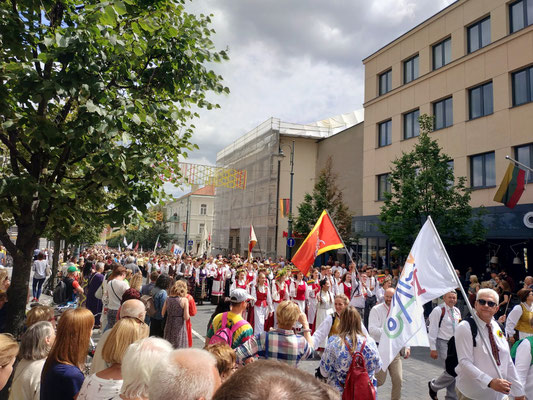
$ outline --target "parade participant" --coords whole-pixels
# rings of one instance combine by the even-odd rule
[[[382,282],[382,284],[378,287],[376,295],[377,304],[380,304],[384,302],[384,295],[386,290],[391,287],[392,282],[392,278],[390,277],[385,277]]]
[[[352,283],[351,285],[352,278],[352,274],[350,273],[346,273],[342,278],[340,283],[339,286],[338,294],[344,294],[349,298],[351,297],[352,289]]]
[[[316,325],[317,327],[321,325],[323,321],[330,317],[330,316],[334,314],[334,297],[331,293],[329,289],[330,282],[326,277],[320,281],[320,285],[321,289],[317,297],[318,305],[317,303]],[[324,340],[315,344],[315,349],[324,349],[326,345],[326,341],[324,337]]]
[[[207,276],[207,298],[210,299],[211,297],[212,288],[213,284],[213,280],[216,272],[216,265],[214,261],[214,257],[210,256],[208,260],[206,265],[208,273]]]
[[[219,374],[216,365],[216,358],[207,351],[198,349],[179,349],[172,352],[157,365],[152,374],[149,386],[149,400],[211,400],[213,395],[221,383]]]
[[[365,336],[361,328],[362,324],[360,315],[354,306],[348,306],[341,315],[338,334],[329,338],[323,355],[320,364],[320,373],[322,377],[326,378],[328,383],[333,386],[342,393],[344,391],[345,383],[350,366],[352,362],[352,353],[358,351],[362,353],[368,375],[375,389],[377,389],[377,382],[375,375],[381,368],[382,364],[377,347],[376,342],[371,338]]]
[[[317,297],[318,297],[320,290],[320,285],[319,274],[318,269],[314,268],[311,274],[311,279],[307,281],[308,287],[308,292],[309,296],[308,301],[308,320],[311,327],[313,333],[316,328],[316,317],[318,301]]]
[[[213,304],[218,304],[224,294],[225,278],[225,271],[223,267],[223,262],[219,260],[216,263],[217,267],[214,276],[212,291],[212,298],[211,300]]]
[[[487,349],[484,344],[479,329],[475,338],[473,337],[470,325],[467,321],[463,321],[457,326],[455,334],[455,343],[458,360],[458,364],[455,370],[457,374],[456,386],[461,395],[473,399],[495,400],[503,399],[510,395],[519,400],[525,400],[523,385],[520,381],[510,355],[509,347],[499,326],[493,317],[498,309],[498,295],[493,289],[479,289],[475,304],[475,318],[491,348]],[[489,351],[495,359],[502,379],[498,374],[493,365]],[[476,346],[473,345],[473,338],[476,342]]]
[[[21,399],[38,400],[40,397],[41,375],[44,364],[55,339],[55,330],[51,323],[46,321],[39,321],[29,327],[27,331],[22,335],[19,356],[20,360],[13,374],[13,379],[10,390],[9,400],[17,400]]]
[[[367,288],[367,295],[365,299],[365,308],[364,313],[362,316],[364,325],[368,325],[369,314],[372,307],[374,307],[377,303],[377,298],[376,294],[379,288],[379,284],[375,276],[377,275],[377,268],[373,268],[371,269],[367,269],[367,279],[365,283]]]
[[[327,265],[322,267],[322,276],[321,274],[322,279],[327,279],[329,283],[329,290],[332,296],[336,296],[335,295],[338,289],[337,283],[333,275],[332,274],[331,266]]]
[[[246,280],[247,284],[253,283],[254,285],[256,280],[256,275],[257,263],[252,263],[248,262],[246,266],[247,271],[246,276]]]
[[[214,355],[217,361],[217,369],[219,373],[222,382],[226,381],[236,370],[236,356],[235,352],[227,343],[219,342],[220,343],[211,344],[205,347],[205,350]]]
[[[122,386],[122,377],[121,368],[124,354],[129,345],[141,339],[148,337],[149,329],[142,319],[132,318],[127,317],[119,320],[112,329],[102,349],[102,356],[105,362],[111,366],[97,373],[90,375],[85,379],[76,400],[108,400],[109,398],[119,394]]]
[[[272,285],[272,297],[274,312],[274,325],[275,329],[278,326],[276,310],[279,305],[282,301],[289,300],[289,289],[286,283],[286,278],[287,274],[286,270],[282,269],[283,270],[278,271],[275,279]]]
[[[41,380],[40,400],[71,400],[77,396],[85,378],[82,371],[87,356],[94,320],[93,314],[85,308],[78,308],[65,311],[59,320],[55,342],[44,365]]]
[[[257,355],[261,358],[268,359],[276,359],[297,367],[299,363],[311,356],[313,352],[313,348],[308,321],[304,313],[301,313],[298,306],[293,302],[285,300],[281,302],[276,312],[279,327],[267,332],[256,333],[252,338],[242,345],[235,349],[238,364],[246,363],[248,359]],[[303,336],[294,334],[293,327],[298,320],[303,327]],[[259,273],[258,282],[261,278],[262,273]]]
[[[230,311],[228,312],[221,313],[215,316],[208,328],[206,336],[206,345],[210,343],[212,337],[222,329],[230,329],[232,333],[230,346],[234,349],[249,340],[253,335],[253,328],[242,316],[242,312],[246,309],[248,301],[252,299],[249,293],[242,289],[236,289],[231,293],[230,302]],[[224,324],[224,320],[227,322]]]
[[[13,370],[13,365],[19,352],[19,346],[17,342],[11,335],[5,334],[0,334],[0,390],[2,390],[8,381],[10,377]]]
[[[150,337],[133,342],[127,349],[123,357],[121,371],[123,381],[120,393],[109,400],[148,400],[149,384],[153,371],[160,361],[168,356],[172,350],[172,346],[168,342],[160,338]]]
[[[273,309],[272,304],[272,299],[269,286],[264,271],[260,271],[257,277],[256,284],[251,283],[250,293],[253,298],[252,302],[253,310],[253,322],[250,317],[248,320],[254,327],[254,334],[258,334],[264,331],[265,322],[272,312]]]
[[[366,281],[367,283],[367,276],[365,273],[361,273],[358,280],[354,269],[352,273],[352,285],[353,289],[352,296],[350,301],[350,305],[354,306],[358,311],[363,319],[364,321],[364,315],[366,303],[367,293],[368,295]]]
[[[104,331],[112,328],[116,321],[116,316],[121,304],[122,297],[125,291],[129,289],[129,285],[125,280],[127,271],[125,267],[116,265],[108,279],[107,282],[104,295],[107,301],[107,324]],[[69,269],[73,267],[69,267]]]
[[[455,305],[457,302],[457,293],[453,291],[443,295],[444,304],[434,308],[429,316],[429,323],[428,336],[430,347],[430,354],[431,358],[440,360],[444,367],[448,349],[448,342],[455,334],[455,330],[461,319],[461,315],[459,310]],[[455,378],[445,371],[440,376],[428,382],[429,391],[431,399],[436,399],[438,390],[446,388],[446,400],[453,400],[457,399],[455,388]]]
[[[522,383],[524,387],[525,393],[527,399],[533,399],[533,359],[532,354],[533,336],[529,336],[516,342],[511,349],[511,355],[514,360],[517,373],[519,379]]]
[[[342,276],[341,271],[340,269],[336,269],[332,274],[334,279],[334,283],[333,292],[334,295],[341,293],[341,289],[343,274]]]
[[[392,383],[391,400],[397,400],[401,399],[402,379],[402,355],[406,360],[410,355],[410,347],[405,347],[398,353],[388,366],[387,371],[380,371],[376,373],[378,387],[383,385],[385,383],[388,373],[390,374]],[[376,305],[371,309],[369,317],[369,325],[368,330],[371,336],[379,346],[379,341],[383,331],[383,327],[385,323],[395,291],[392,287],[385,291],[384,299],[384,303]]]
[[[505,331],[508,338],[513,344],[516,338],[515,330],[518,334],[518,339],[522,339],[529,336],[533,336],[533,289],[521,289],[517,294],[521,302],[521,304],[516,305],[509,314],[506,319]]]
[[[242,269],[237,269],[235,275],[235,279],[232,284],[231,291],[238,288],[243,289],[248,291],[249,289],[249,285],[247,281],[245,276],[246,272]]]
[[[187,292],[187,285],[183,280],[179,280],[171,287],[169,295],[165,301],[162,310],[163,317],[166,317],[166,322],[164,330],[164,339],[170,342],[174,348],[183,348],[188,347],[187,331],[186,326],[186,321],[190,318],[189,313],[189,307],[188,300],[186,296]]]
[[[207,276],[208,270],[207,272],[206,262],[200,261],[195,273],[195,289],[194,296],[199,305],[203,305],[203,299],[206,298],[206,290]]]
[[[303,279],[303,274],[299,269],[296,275],[296,279],[291,283],[290,290],[290,294],[291,300],[298,304],[301,312],[305,314],[305,310],[306,302],[309,297],[309,289],[307,283]]]

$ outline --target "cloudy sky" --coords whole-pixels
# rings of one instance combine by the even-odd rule
[[[194,122],[198,129],[192,139],[201,149],[189,155],[189,162],[214,165],[218,151],[269,118],[276,117],[286,122],[309,123],[362,108],[364,72],[361,60],[453,2],[454,0],[217,0],[193,0],[190,8],[195,12],[213,15],[214,42],[218,49],[229,49],[230,61],[211,66],[224,80],[231,92],[228,96],[219,96],[215,99],[221,106],[220,110],[201,112],[201,119]],[[170,190],[178,195],[181,191]]]

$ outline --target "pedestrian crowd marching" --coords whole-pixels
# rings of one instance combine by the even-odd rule
[[[0,389],[9,385],[10,399],[99,399],[204,400],[217,399],[375,399],[389,375],[392,383],[391,399],[400,399],[402,390],[402,360],[410,357],[410,348],[405,346],[384,370],[378,347],[402,268],[389,271],[369,266],[331,262],[305,275],[283,259],[242,259],[237,255],[209,257],[112,251],[104,248],[90,248],[77,258],[66,255],[60,269],[60,283],[54,292],[54,301],[63,312],[39,303],[43,284],[49,274],[48,255],[39,251],[34,260],[31,305],[22,335],[17,338],[0,333]],[[445,399],[502,399],[509,395],[518,399],[533,398],[533,278],[528,276],[518,285],[504,272],[490,272],[482,283],[471,273],[465,276],[463,285],[474,311],[470,316],[464,304],[459,304],[456,290],[446,294],[426,313],[431,357],[441,361],[444,372],[427,383],[429,397],[436,400],[440,390],[445,390]],[[191,319],[205,301],[217,305],[206,328],[205,349],[192,349]],[[0,327],[4,327],[6,294],[9,284],[5,270],[0,268]],[[298,369],[301,362],[313,358],[321,360],[314,376]],[[99,330],[101,334],[97,347],[92,346],[92,335]]]

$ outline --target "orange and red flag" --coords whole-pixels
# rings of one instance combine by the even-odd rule
[[[305,275],[307,274],[315,259],[319,255],[328,251],[344,247],[342,240],[338,234],[333,222],[326,210],[324,210],[313,228],[302,244],[292,258],[292,263]]]

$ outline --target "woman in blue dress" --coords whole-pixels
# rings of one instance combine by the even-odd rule
[[[353,351],[361,351],[362,344],[366,341],[365,345],[362,352],[368,374],[375,388],[377,389],[377,381],[374,374],[381,369],[382,363],[375,341],[371,337],[367,337],[363,334],[361,326],[361,317],[358,311],[352,306],[348,306],[340,316],[339,334],[330,337],[320,362],[320,372],[323,377],[326,378],[328,383],[333,386],[342,393],[343,392],[347,374],[352,361],[352,356],[348,350],[346,344],[348,344]]]

